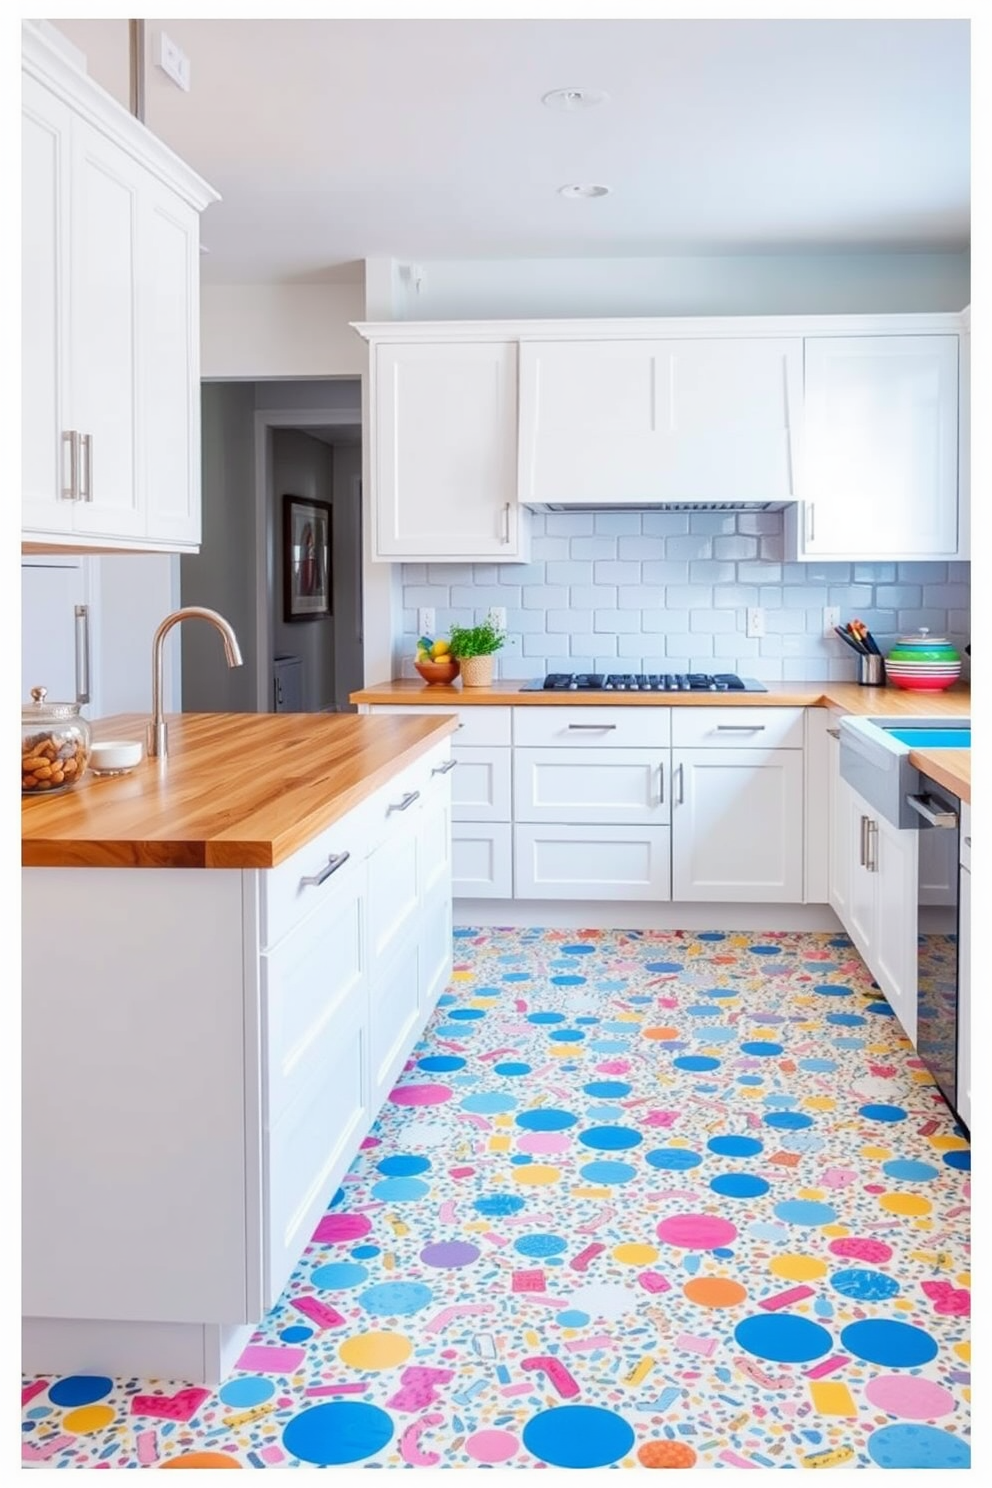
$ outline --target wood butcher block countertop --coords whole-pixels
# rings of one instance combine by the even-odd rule
[[[935,749],[931,750],[912,750],[909,756],[910,764],[922,773],[928,776],[963,801],[971,803],[971,753],[969,749]]]
[[[145,757],[130,775],[98,777],[88,772],[78,787],[64,794],[22,797],[22,865],[28,867],[266,868],[276,866],[456,728],[450,718],[308,714],[213,714],[169,716],[169,756],[164,762]],[[118,715],[93,724],[94,739],[145,739],[145,715]]]

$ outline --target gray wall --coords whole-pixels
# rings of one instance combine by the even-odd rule
[[[335,690],[337,711],[349,710],[348,695],[364,686],[364,661],[362,607],[362,554],[360,481],[362,473],[362,457],[360,441],[346,443],[335,442],[333,448],[334,504],[334,537],[333,570],[335,622]]]
[[[273,429],[272,434],[272,482],[269,495],[269,528],[272,550],[276,556],[273,601],[273,633],[274,655],[299,655],[303,662],[303,711],[317,711],[333,708],[335,703],[335,618],[289,622],[284,621],[283,564],[283,497],[288,493],[307,500],[333,503],[333,459],[330,445],[294,429]],[[336,540],[332,521],[332,543]]]
[[[220,637],[204,622],[187,622],[180,627],[182,652],[182,705],[184,711],[255,711],[256,606],[254,519],[254,386],[249,383],[205,383],[202,388],[202,480],[203,498],[202,541],[199,555],[181,557],[181,596],[183,605],[198,604],[218,610],[234,626],[245,662],[242,668],[227,668]]]

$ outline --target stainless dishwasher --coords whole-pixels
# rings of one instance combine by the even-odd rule
[[[959,859],[960,801],[930,778],[920,775],[918,791],[907,794],[905,799],[920,833],[917,878],[917,1053],[930,1071],[949,1106],[957,1112],[957,1092],[959,924]]]

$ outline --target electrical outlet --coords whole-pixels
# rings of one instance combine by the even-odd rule
[[[187,93],[190,89],[191,71],[189,59],[172,39],[164,31],[159,33],[159,54],[157,60],[159,66],[175,84]]]
[[[506,608],[501,606],[494,606],[489,608],[489,622],[498,630],[505,633],[506,629],[507,613]]]
[[[433,640],[436,623],[436,610],[432,607],[422,607],[417,610],[418,636],[426,636]]]
[[[518,633],[507,634],[503,647],[501,649],[501,654],[506,655],[521,656],[521,637]]]
[[[760,607],[748,607],[746,613],[746,636],[753,638],[760,638],[766,636],[765,610]]]
[[[823,608],[823,633],[824,637],[834,637],[835,631],[835,627],[840,625],[840,607],[827,606]]]

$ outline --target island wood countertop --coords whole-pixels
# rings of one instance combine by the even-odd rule
[[[935,781],[964,802],[971,803],[971,753],[969,749],[922,749],[910,751],[909,761],[912,766]]]
[[[970,716],[970,687],[958,685],[938,694],[891,687],[869,687],[850,682],[797,682],[768,684],[769,691],[760,693],[734,692],[659,693],[625,692],[570,692],[520,691],[520,680],[497,680],[489,687],[465,688],[459,684],[429,685],[414,679],[402,679],[373,685],[350,694],[351,703],[462,708],[466,706],[666,706],[827,707],[842,713],[908,716]]]
[[[145,757],[130,775],[97,777],[88,772],[75,790],[57,794],[22,797],[22,866],[31,867],[269,868],[277,865],[455,729],[452,718],[307,714],[264,715],[211,713],[169,716],[169,757],[162,761]],[[117,715],[93,724],[94,739],[145,739],[146,715]]]

